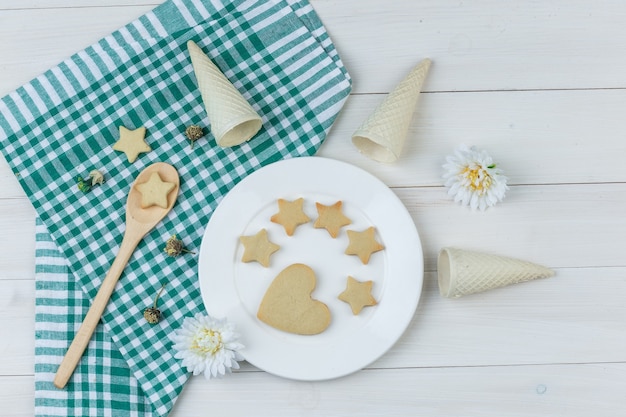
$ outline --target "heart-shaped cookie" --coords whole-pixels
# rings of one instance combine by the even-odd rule
[[[297,263],[289,266],[279,273],[270,285],[263,298],[257,313],[257,317],[266,324],[283,331],[303,335],[312,335],[322,333],[330,324],[331,314],[326,304],[312,298],[311,294],[316,286],[316,277],[314,272],[309,266]]]

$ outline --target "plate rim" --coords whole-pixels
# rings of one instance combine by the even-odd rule
[[[198,258],[198,279],[202,300],[206,310],[210,314],[214,314],[215,309],[209,306],[207,290],[209,277],[207,277],[205,263],[207,257],[205,253],[210,245],[208,236],[211,229],[213,218],[220,218],[220,213],[238,193],[257,178],[267,175],[275,170],[285,169],[289,170],[291,165],[296,165],[301,170],[325,168],[331,166],[335,169],[352,171],[371,181],[388,195],[393,197],[395,205],[401,207],[402,216],[404,221],[409,221],[411,226],[412,249],[417,249],[418,253],[413,252],[412,257],[416,264],[416,270],[419,276],[413,277],[415,291],[411,293],[415,297],[403,301],[410,304],[401,323],[395,325],[396,332],[390,338],[394,340],[384,339],[376,341],[378,349],[372,354],[361,360],[353,367],[343,367],[325,372],[318,372],[308,375],[297,372],[289,372],[268,368],[254,359],[250,360],[247,354],[248,349],[242,350],[242,354],[250,364],[269,373],[282,377],[294,380],[309,381],[317,381],[334,379],[350,374],[366,367],[381,357],[393,347],[406,331],[414,316],[420,301],[423,290],[424,272],[424,263],[423,250],[418,230],[408,210],[393,190],[372,174],[359,167],[336,159],[314,156],[307,156],[280,160],[264,166],[253,172],[244,178],[231,189],[222,199],[213,212],[204,230]],[[239,299],[240,310],[246,310]]]

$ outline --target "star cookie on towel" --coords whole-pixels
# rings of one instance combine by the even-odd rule
[[[275,223],[280,224],[284,227],[285,231],[288,236],[292,236],[297,226],[304,224],[310,221],[310,219],[303,211],[303,198],[299,198],[293,201],[289,201],[282,199],[278,199],[279,212],[273,215],[270,220]]]
[[[112,146],[114,150],[121,151],[125,153],[130,163],[133,163],[137,158],[140,153],[148,152],[151,151],[151,147],[144,141],[146,131],[145,127],[141,127],[134,130],[130,130],[122,126],[119,127],[120,133],[120,139]]]
[[[337,201],[335,204],[327,206],[316,202],[317,211],[319,216],[314,225],[315,228],[324,228],[328,231],[332,238],[336,238],[338,235],[341,227],[351,224],[351,220],[342,213],[342,201]]]
[[[168,208],[168,201],[167,197],[171,190],[175,188],[175,184],[163,181],[157,172],[153,172],[147,182],[137,184],[137,190],[142,194],[141,203],[141,207],[144,208],[150,207],[156,205],[162,208]]]
[[[349,244],[345,252],[348,255],[356,255],[359,257],[363,264],[368,264],[371,254],[384,249],[384,246],[375,240],[375,227],[370,227],[362,232],[360,232],[349,230],[347,232],[349,239]]]
[[[256,261],[265,267],[269,267],[270,257],[274,252],[280,249],[280,246],[269,241],[266,229],[261,229],[257,234],[249,236],[240,236],[240,240],[244,247],[244,253],[242,257],[242,262],[249,262]]]
[[[350,276],[348,276],[346,288],[338,297],[341,300],[349,304],[354,315],[358,315],[364,307],[377,305],[377,302],[372,295],[371,292],[373,281],[368,281],[362,282],[357,280]]]

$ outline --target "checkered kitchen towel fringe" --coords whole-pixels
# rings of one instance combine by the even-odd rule
[[[0,100],[0,148],[65,260],[69,273],[91,302],[117,251],[124,231],[124,206],[130,185],[141,170],[153,162],[164,161],[176,166],[181,178],[181,190],[173,211],[141,242],[127,266],[103,317],[104,328],[112,343],[101,333],[92,340],[115,369],[120,358],[108,350],[117,349],[141,387],[127,394],[136,399],[133,406],[116,403],[119,415],[141,414],[144,393],[154,415],[168,414],[189,375],[173,357],[168,335],[181,324],[183,318],[203,309],[197,278],[197,258],[191,254],[171,259],[163,251],[165,240],[176,233],[188,247],[198,249],[206,223],[220,200],[235,184],[255,169],[280,159],[315,154],[350,92],[350,79],[314,10],[305,0],[250,0],[246,1],[170,0],[132,23],[77,54]],[[210,135],[191,148],[183,133],[186,124],[209,124],[196,84],[185,44],[191,38],[210,56],[264,119],[262,131],[249,142],[226,150],[218,147]],[[83,391],[115,391],[117,382],[101,376],[100,368],[91,366],[90,352],[66,389],[70,392],[82,391],[81,401],[68,401],[58,415],[112,415],[110,403],[91,396]],[[38,381],[37,398],[43,400],[66,347],[45,331],[45,323],[57,321],[66,314],[55,315],[37,314],[39,346],[48,340],[55,351],[37,351]],[[146,139],[153,150],[129,164],[124,154],[112,150],[120,125],[133,129],[144,125],[147,129]],[[95,167],[105,172],[106,183],[83,195],[76,187],[76,176],[86,176]],[[168,284],[158,303],[165,318],[154,327],[143,321],[142,314],[164,282]],[[68,302],[76,304],[76,288],[67,284]],[[76,311],[67,311],[67,323],[77,324]],[[46,299],[45,293],[38,292],[38,303]],[[74,336],[67,332],[66,343]],[[47,289],[44,280],[37,284]]]

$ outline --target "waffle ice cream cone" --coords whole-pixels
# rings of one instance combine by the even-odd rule
[[[262,125],[262,120],[252,107],[241,94],[202,50],[192,41],[188,41],[187,45],[200,92],[206,109],[211,126],[211,131],[218,144],[223,147],[235,146],[251,139],[260,129]]]
[[[382,162],[393,162],[399,158],[407,136],[408,131],[417,102],[431,63],[430,59],[425,59],[415,66],[399,85],[395,88],[352,136],[353,144],[365,155],[374,160]]]
[[[479,252],[465,250],[454,248],[444,248],[439,252],[438,263],[438,278],[440,293],[443,297],[453,298],[484,291],[508,285],[541,278],[553,277],[554,273],[551,269],[527,261]]]

